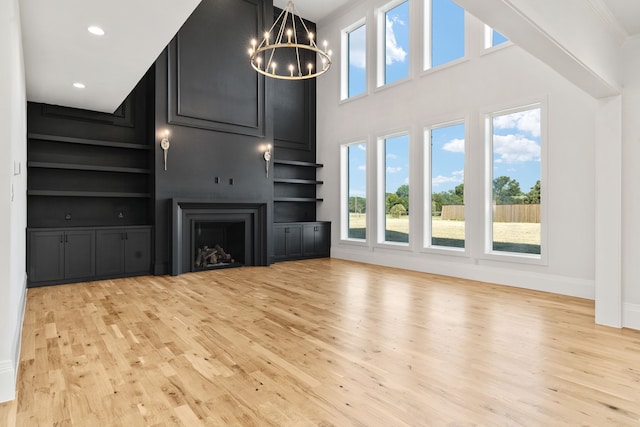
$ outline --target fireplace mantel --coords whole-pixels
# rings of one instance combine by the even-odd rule
[[[177,275],[191,271],[191,256],[185,249],[190,238],[190,222],[194,220],[210,219],[226,221],[233,218],[238,218],[247,223],[247,228],[253,231],[248,239],[251,243],[248,265],[268,265],[268,247],[267,242],[268,202],[226,202],[198,199],[172,199],[171,222],[172,226],[171,259],[171,275]]]

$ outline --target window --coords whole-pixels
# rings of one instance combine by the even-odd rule
[[[343,61],[342,99],[350,98],[362,94],[366,92],[366,25],[363,19],[346,30],[343,31],[342,43]]]
[[[541,255],[541,122],[541,107],[537,105],[517,110],[492,114],[488,118],[487,125],[490,130],[491,174],[491,181],[487,183],[490,187],[491,197],[491,213],[489,251]]]
[[[464,170],[465,154],[465,127],[464,122],[455,122],[428,128],[425,132],[426,155],[428,159],[424,162],[430,168],[429,181],[425,186],[431,195],[424,198],[431,206],[424,211],[428,214],[425,230],[429,230],[424,247],[465,248]]]
[[[496,30],[486,25],[485,26],[485,49],[487,49],[509,41],[507,38]]]
[[[409,75],[409,0],[402,2],[395,1],[391,3],[381,12],[379,24],[380,31],[379,46],[380,51],[378,56],[381,61],[378,67],[378,86],[389,84],[408,77]]]
[[[457,5],[451,0],[426,0],[425,11],[425,23],[429,23],[430,30],[427,29],[425,48],[428,49],[425,53],[425,69],[433,68],[464,57],[465,55],[465,20],[464,9]]]
[[[367,150],[365,142],[360,142],[342,146],[342,160],[343,166],[342,170],[343,182],[343,220],[342,239],[366,240],[366,227],[367,209],[366,186],[366,154]]]
[[[380,140],[379,155],[379,170],[385,173],[378,173],[379,181],[378,188],[384,189],[379,198],[380,202],[379,227],[378,239],[385,243],[409,244],[409,136],[405,133],[386,137]]]

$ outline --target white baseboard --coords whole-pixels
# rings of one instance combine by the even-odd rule
[[[26,303],[27,287],[26,289],[27,278],[25,274],[24,283],[24,290],[19,305],[19,309],[17,326],[14,332],[12,347],[13,360],[0,360],[0,403],[9,401],[15,399],[16,393],[16,382],[20,359],[21,341],[22,332]]]
[[[624,303],[623,306],[623,327],[635,329],[640,330],[640,304]]]
[[[14,367],[15,365],[13,360],[0,360],[0,403],[10,401],[15,399],[16,391],[16,371]]]
[[[595,299],[595,281],[583,279],[529,271],[494,267],[489,265],[481,265],[470,263],[427,260],[422,254],[408,256],[408,253],[394,254],[387,252],[363,250],[359,248],[334,247],[331,250],[331,256],[335,258],[385,266],[400,268],[423,272],[491,283],[589,299]]]

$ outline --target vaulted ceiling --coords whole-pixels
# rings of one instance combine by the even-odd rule
[[[154,61],[201,0],[154,0],[152,8],[148,2],[133,2],[129,0],[111,0],[107,2],[95,0],[20,0],[28,100],[107,112],[114,111]],[[591,2],[611,27],[618,28],[623,37],[632,37],[640,33],[640,0],[584,0]],[[351,0],[295,0],[299,12],[306,18],[319,23],[341,7],[348,5]],[[90,34],[86,29],[92,25],[100,25],[106,34],[100,37]],[[274,4],[279,7],[285,7],[289,0],[275,0]],[[82,89],[73,88],[75,82],[83,83],[86,87]]]

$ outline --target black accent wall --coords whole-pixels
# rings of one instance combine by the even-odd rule
[[[263,154],[267,144],[273,145],[273,158],[315,161],[315,81],[297,82],[267,79],[250,68],[247,51],[251,37],[258,37],[272,25],[275,12],[271,1],[253,0],[203,0],[155,63],[155,125],[156,133],[155,150],[156,238],[154,270],[156,274],[171,273],[170,205],[173,198],[189,199],[222,203],[228,202],[267,203],[268,224],[272,224],[274,206],[273,163],[270,175],[266,176]],[[169,130],[171,143],[166,172],[159,142],[164,130]],[[269,264],[272,260],[272,230],[270,225],[267,230]],[[308,212],[310,206],[290,205],[289,210],[303,209]],[[311,208],[315,220],[315,202]],[[312,217],[308,213],[300,219]]]
[[[272,223],[288,221],[315,221],[315,142],[315,80],[298,82],[269,79],[255,72],[250,66],[247,51],[251,37],[257,37],[270,27],[280,10],[273,8],[272,0],[203,0],[131,94],[117,111],[110,114],[32,103],[28,107],[28,131],[36,136],[28,142],[33,149],[29,161],[36,163],[30,173],[28,216],[30,228],[54,227],[153,226],[152,271],[157,275],[171,273],[171,200],[176,199],[204,202],[266,204],[266,236],[268,257],[260,260],[261,265],[273,262]],[[273,145],[273,157],[268,178],[263,157],[267,144]],[[170,142],[166,171],[160,141],[167,130]],[[278,172],[281,178],[304,179],[309,183],[292,184],[273,181]],[[69,164],[62,171],[55,165],[42,165],[48,158]],[[304,162],[290,171],[275,161]],[[39,139],[39,134],[66,139],[63,143]],[[64,186],[69,186],[67,194],[52,194]],[[90,197],[93,190],[111,192]],[[77,145],[73,138],[89,139]],[[90,170],[83,170],[83,164],[90,164]],[[309,29],[315,32],[315,25],[308,23]]]

